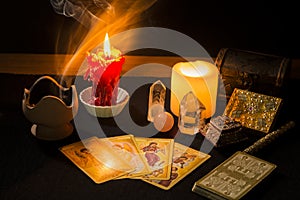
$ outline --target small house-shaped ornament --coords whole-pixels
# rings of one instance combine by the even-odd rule
[[[229,117],[224,115],[222,115],[211,118],[209,123],[207,123],[202,131],[202,133],[208,141],[209,140],[214,146],[218,147],[222,147],[238,143],[247,140],[248,138],[246,134],[244,129],[242,127],[241,123],[238,122]]]

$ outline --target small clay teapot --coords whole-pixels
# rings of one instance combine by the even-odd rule
[[[24,91],[24,97],[22,101],[22,107],[25,117],[34,124],[31,128],[31,133],[38,138],[44,140],[59,140],[67,137],[73,133],[73,127],[71,121],[78,111],[78,98],[76,88],[73,84],[70,88],[66,88],[60,85],[56,80],[49,76],[43,76],[38,79],[35,82],[29,90],[25,88]]]

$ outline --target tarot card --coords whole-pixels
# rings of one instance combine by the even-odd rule
[[[174,148],[172,166],[171,174],[170,179],[166,180],[155,180],[143,179],[143,181],[147,182],[160,188],[166,190],[168,190],[189,174],[207,160],[212,156],[209,155],[204,153],[186,146],[176,142],[175,141]]]
[[[135,137],[136,142],[141,153],[144,158],[146,158],[147,164],[149,167],[151,172],[148,174],[141,177],[135,177],[138,178],[152,179],[163,180],[167,180],[170,178],[171,170],[172,157],[174,145],[174,140],[172,139],[158,138],[149,138]]]
[[[118,155],[111,150],[110,144],[105,141],[99,141],[96,137],[92,137],[81,141],[61,147],[59,150],[96,183],[102,183],[114,179],[118,177],[126,174],[134,170],[133,168],[121,159],[119,159]]]
[[[145,158],[142,155],[138,149],[138,148],[133,135],[121,135],[123,136],[118,136],[106,138],[112,143],[113,150],[123,159],[124,159],[127,164],[131,165],[133,169],[135,170],[131,172],[120,177],[117,177],[117,179],[124,178],[130,178],[143,175],[148,174],[150,173],[150,169]],[[101,140],[103,139],[98,139]]]

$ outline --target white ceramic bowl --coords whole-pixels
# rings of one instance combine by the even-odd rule
[[[116,105],[108,106],[98,106],[89,104],[88,102],[91,96],[92,87],[88,87],[80,92],[79,98],[80,100],[83,104],[88,112],[89,113],[94,116],[96,117],[105,118],[112,117],[118,115],[123,109],[129,100],[129,95],[127,91],[121,88],[118,88],[117,104]]]

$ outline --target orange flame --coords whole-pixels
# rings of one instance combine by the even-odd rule
[[[86,57],[86,52],[89,52],[94,49],[98,45],[103,43],[103,39],[101,40],[108,32],[112,35],[119,33],[126,30],[138,27],[141,18],[140,14],[152,6],[157,0],[141,1],[131,0],[127,2],[122,0],[113,0],[111,4],[115,11],[115,15],[113,16],[106,13],[100,13],[100,15],[95,14],[98,18],[102,20],[94,24],[87,32],[85,27],[79,26],[77,30],[74,30],[74,35],[71,35],[72,40],[69,40],[70,42],[75,41],[79,41],[78,45],[74,48],[74,44],[69,46],[70,47],[69,52],[72,55],[70,60],[66,60],[64,74],[65,75],[71,74],[71,71],[77,70],[77,75],[84,75],[86,68],[81,66]],[[109,43],[110,53],[106,52],[108,56],[112,56],[113,52]],[[123,44],[114,44],[118,46]],[[102,45],[105,46],[105,44]]]

